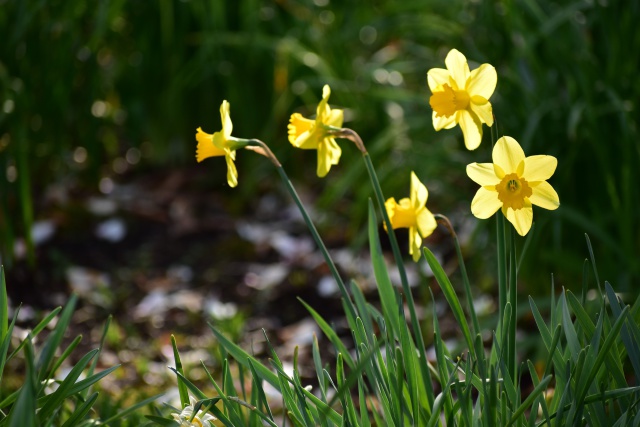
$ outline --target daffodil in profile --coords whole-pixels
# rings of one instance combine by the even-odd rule
[[[329,85],[323,86],[323,97],[316,109],[316,115],[315,120],[304,118],[301,114],[297,113],[292,114],[288,126],[288,138],[291,144],[298,148],[305,149],[313,149],[317,150],[317,174],[320,178],[326,176],[332,165],[337,165],[341,155],[341,150],[336,142],[334,137],[329,133],[332,128],[335,130],[341,128],[343,123],[343,111],[339,109],[331,109],[328,104],[328,100],[331,92]]]
[[[412,171],[411,178],[410,197],[401,199],[398,203],[394,198],[389,198],[385,203],[386,210],[390,220],[393,229],[404,228],[409,228],[409,252],[412,256],[414,261],[418,261],[420,257],[420,249],[422,245],[422,239],[430,236],[437,226],[436,220],[431,212],[426,208],[426,204],[428,196],[428,191],[426,187]]]
[[[217,156],[224,156],[227,164],[227,181],[230,187],[236,187],[238,182],[238,175],[236,167],[234,163],[236,156],[236,150],[246,145],[241,142],[245,140],[238,139],[231,136],[233,125],[230,118],[230,107],[228,102],[224,100],[220,108],[220,112],[222,124],[222,130],[213,134],[209,134],[205,132],[199,127],[197,128],[196,139],[198,143],[196,153],[197,162],[200,162],[207,158]]]
[[[492,107],[489,100],[495,89],[497,82],[497,75],[494,67],[486,63],[471,71],[470,70],[465,56],[456,49],[452,49],[445,58],[446,69],[436,68],[430,69],[427,74],[429,87],[432,93],[429,101],[433,110],[432,117],[434,127],[436,131],[453,128],[457,123],[463,132],[466,148],[473,151],[480,145],[482,138],[482,124],[493,125]]]
[[[526,235],[531,228],[533,215],[532,205],[536,205],[549,210],[556,210],[560,204],[558,194],[547,181],[553,174],[557,165],[557,158],[547,155],[537,155],[526,157],[523,150],[517,141],[510,137],[506,136],[499,139],[494,146],[492,154],[493,163],[473,163],[468,165],[466,170],[469,177],[481,187],[477,192],[471,204],[472,214],[482,219],[490,218],[499,208],[521,236]]]

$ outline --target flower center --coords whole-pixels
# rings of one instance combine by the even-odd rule
[[[436,113],[436,117],[449,117],[459,110],[464,110],[468,107],[470,100],[469,94],[464,90],[453,90],[450,85],[444,84],[441,91],[435,91],[430,98],[430,104],[432,108]]]
[[[502,202],[504,207],[516,210],[521,209],[524,205],[524,200],[532,195],[532,190],[525,179],[520,177],[515,172],[504,176],[501,182],[495,186],[498,193],[498,199]]]

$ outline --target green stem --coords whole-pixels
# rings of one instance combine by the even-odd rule
[[[409,310],[412,327],[414,331],[417,347],[420,353],[420,365],[422,376],[425,380],[424,383],[430,404],[432,404],[435,398],[431,382],[431,376],[426,361],[426,353],[424,341],[420,325],[415,309],[415,305],[409,285],[403,260],[392,225],[385,207],[385,199],[374,167],[370,157],[359,135],[351,129],[345,128],[336,133],[336,136],[345,138],[354,142],[356,146],[361,152],[373,187],[379,209],[382,213],[383,219],[386,226],[394,257],[398,269],[403,290]]]
[[[445,215],[439,214],[435,214],[434,217],[439,220],[444,221],[446,227],[452,236],[456,250],[463,282],[465,294],[468,306],[468,309],[472,319],[474,330],[474,335],[480,333],[480,328],[473,302],[473,296],[472,298],[471,288],[458,237],[450,221]]]
[[[504,217],[500,211],[496,216],[497,232],[496,230],[497,246],[498,268],[499,307],[498,328],[498,332],[497,336],[502,336],[502,322],[507,301],[507,282],[506,261],[505,232]],[[504,346],[505,342],[500,344]]]
[[[517,299],[517,267],[515,241],[515,230],[510,228],[509,232],[510,236],[509,259],[509,301],[511,304],[511,311],[512,309],[509,336],[509,371],[512,376],[513,382],[517,387],[517,360],[516,349]]]
[[[305,222],[322,254],[339,288],[345,302],[348,317],[355,321],[357,315],[352,301],[345,285],[327,249],[296,191],[279,161],[270,149],[263,141],[251,138],[249,146],[245,147],[259,153],[270,159],[276,168],[283,182],[285,187],[293,199],[302,215]]]
[[[347,302],[346,306],[349,311],[348,315],[353,319],[357,317],[347,289],[329,253],[316,228],[308,214],[297,193],[282,166],[277,166],[278,172],[287,190],[293,199],[301,213],[305,222],[322,254],[335,280],[338,285],[343,298]]]

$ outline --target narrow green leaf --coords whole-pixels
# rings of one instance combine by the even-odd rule
[[[19,392],[16,402],[12,407],[8,417],[9,419],[9,427],[36,427],[38,424],[39,415],[36,414],[36,384],[38,380],[34,360],[33,349],[31,341],[31,337],[26,337],[27,342],[25,346],[25,359],[27,366],[27,370],[24,383]]]
[[[475,358],[473,341],[467,321],[458,298],[449,279],[441,266],[433,254],[428,248],[424,247],[423,252],[436,279],[442,290],[444,295],[452,310],[454,316],[461,329],[469,350],[473,358]]]
[[[551,380],[553,376],[547,376],[536,386],[525,400],[513,413],[510,420],[507,424],[507,427],[513,425],[524,412],[533,402],[538,396],[542,394]]]
[[[397,309],[398,303],[396,292],[391,283],[380,244],[378,232],[378,223],[372,201],[369,199],[369,227],[368,225],[371,259],[373,268],[385,320],[392,330],[395,337],[399,337],[400,319]]]
[[[87,398],[73,413],[61,427],[72,427],[78,425],[80,422],[92,408],[98,396],[97,391]]]
[[[104,425],[109,425],[118,419],[122,419],[131,414],[138,411],[141,408],[151,403],[160,397],[164,395],[164,393],[161,393],[148,398],[141,401],[121,411],[107,419],[101,422]]]
[[[349,365],[350,368],[353,368],[355,363],[351,357],[349,352],[344,344],[338,336],[334,329],[309,305],[300,298],[297,298],[302,304],[309,312],[323,332],[335,347],[338,353],[343,353],[345,358],[345,362]]]
[[[54,329],[47,339],[36,365],[38,372],[38,380],[43,381],[49,374],[49,369],[52,363],[55,352],[62,340],[73,315],[77,301],[77,297],[74,293],[69,299],[66,306],[62,311],[59,319]]]
[[[171,341],[173,352],[175,367],[180,374],[184,376],[184,372],[179,353],[175,336],[171,333]],[[190,404],[188,392],[185,383],[178,381],[178,388],[180,399],[181,405],[181,409],[185,407]]]
[[[0,266],[0,343],[4,342],[6,335],[7,337],[9,323],[8,318],[8,300],[6,288],[5,273],[4,266]]]

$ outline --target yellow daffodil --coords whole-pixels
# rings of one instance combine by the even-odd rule
[[[410,198],[402,198],[398,204],[394,198],[389,198],[385,204],[386,210],[392,225],[393,229],[402,228],[409,228],[409,252],[412,256],[414,261],[418,261],[420,257],[420,249],[422,245],[422,239],[430,236],[437,226],[436,220],[431,212],[425,207],[428,196],[428,191],[425,185],[421,183],[417,176],[412,171],[411,178]]]
[[[222,125],[222,130],[211,135],[203,131],[199,126],[196,135],[196,139],[198,143],[196,155],[197,161],[200,162],[208,157],[219,156],[225,156],[227,167],[227,180],[230,187],[236,187],[238,182],[238,175],[236,167],[234,163],[236,155],[236,149],[240,148],[239,140],[231,136],[233,125],[230,118],[230,105],[225,99],[221,105],[220,110]]]
[[[291,115],[288,127],[288,138],[291,144],[298,148],[305,149],[316,149],[318,153],[317,175],[320,177],[326,176],[332,165],[337,165],[341,155],[341,150],[333,137],[328,133],[330,127],[335,128],[341,128],[343,123],[343,111],[338,109],[331,109],[328,104],[328,100],[330,95],[330,87],[326,84],[323,88],[323,97],[317,108],[315,120],[304,118],[300,113],[295,113]]]
[[[499,139],[494,146],[492,155],[493,163],[472,163],[467,166],[467,174],[473,181],[482,186],[477,192],[471,204],[472,213],[478,218],[485,219],[493,215],[500,207],[504,215],[513,225],[518,233],[522,236],[526,235],[532,224],[533,213],[532,204],[551,210],[557,209],[560,204],[558,194],[546,180],[552,176],[557,166],[557,160],[554,156],[538,155],[526,157],[521,147],[515,139],[506,136]]]
[[[497,82],[497,75],[494,67],[489,64],[483,64],[471,72],[467,63],[466,57],[456,49],[452,49],[445,58],[446,69],[435,68],[428,70],[428,84],[432,94],[429,101],[433,111],[432,117],[435,130],[450,129],[459,124],[464,136],[465,146],[470,150],[474,150],[480,145],[482,137],[482,124],[486,123],[490,127],[493,123],[492,107],[489,100],[495,89]]]

